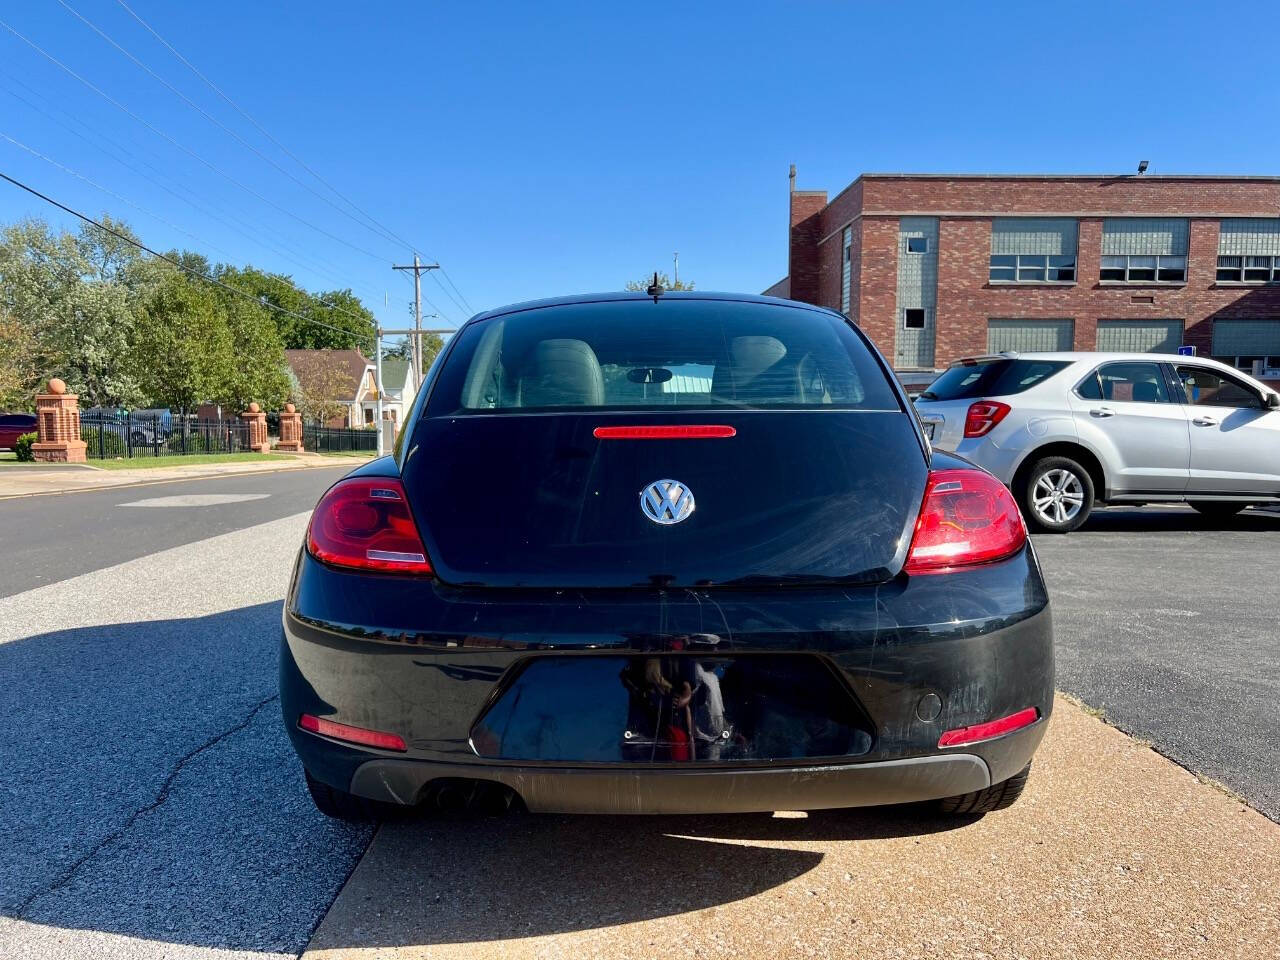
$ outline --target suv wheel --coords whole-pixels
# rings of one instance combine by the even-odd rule
[[[1201,514],[1211,519],[1226,519],[1239,513],[1249,504],[1235,501],[1191,501],[1190,505]]]
[[[1084,523],[1092,510],[1095,494],[1092,480],[1087,470],[1074,460],[1059,455],[1039,459],[1026,474],[1018,494],[1028,525],[1034,530],[1055,533],[1065,533],[1076,529]]]

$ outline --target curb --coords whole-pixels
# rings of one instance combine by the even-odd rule
[[[294,471],[342,467],[341,463],[309,463],[301,466],[278,466],[255,470],[207,473],[188,476],[162,477],[150,478],[116,484],[109,483],[96,486],[72,489],[43,490],[9,494],[0,494],[0,501],[40,496],[70,495],[101,492],[107,490],[123,489],[167,483],[186,482],[231,477],[252,476]]]

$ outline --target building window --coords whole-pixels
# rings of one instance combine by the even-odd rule
[[[1074,255],[1009,254],[991,256],[989,278],[992,282],[1055,283],[1073,283],[1076,278],[1076,259]]]
[[[992,221],[991,248],[989,280],[996,283],[1074,283],[1076,279],[1077,223],[1074,219],[1048,218],[1000,218]]]
[[[1188,239],[1188,221],[1180,219],[1112,218],[1104,221],[1101,256],[1100,281],[1108,282],[1143,284],[1164,283],[1184,283],[1186,279]]]
[[[1280,319],[1219,319],[1214,321],[1211,354],[1213,358],[1247,373],[1252,373],[1254,361],[1261,361],[1262,371],[1269,378],[1280,372]]]
[[[907,245],[907,253],[924,254],[928,253],[928,238],[924,237],[908,237],[906,241]]]
[[[1256,283],[1280,283],[1280,256],[1218,256],[1217,261],[1217,273],[1216,277],[1217,281]]]
[[[1007,318],[990,318],[988,322],[987,341],[987,352],[994,354],[1004,352],[1056,352],[1072,350],[1074,342],[1074,320],[1069,318],[1039,319]]]
[[[843,229],[842,240],[842,248],[841,261],[842,265],[841,296],[841,312],[847,316],[850,312],[851,300],[851,262],[852,228],[848,226]]]
[[[1100,280],[1112,282],[1145,283],[1179,283],[1186,281],[1186,256],[1108,255],[1102,257]]]
[[[925,329],[925,309],[904,309],[904,316],[903,321],[904,329]]]

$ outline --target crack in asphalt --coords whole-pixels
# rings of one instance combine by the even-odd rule
[[[49,885],[33,893],[20,903],[14,913],[15,919],[24,919],[27,912],[38,900],[56,892],[68,884],[80,869],[110,844],[122,838],[139,818],[163,805],[167,800],[174,782],[183,769],[199,755],[250,725],[263,708],[280,697],[277,692],[258,702],[241,721],[212,737],[179,758],[159,789],[154,800],[130,814],[123,824],[93,845],[90,850],[72,864]]]

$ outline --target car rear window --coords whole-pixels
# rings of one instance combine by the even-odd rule
[[[1020,359],[997,358],[989,360],[963,361],[951,367],[930,384],[920,397],[926,400],[952,400],[1017,394],[1045,380],[1070,365],[1070,361],[1060,360]]]
[[[427,416],[568,409],[821,408],[897,410],[901,408],[884,372],[860,337],[840,318],[817,311],[738,301],[669,298],[552,305],[483,320],[465,329],[444,363],[428,407]]]

